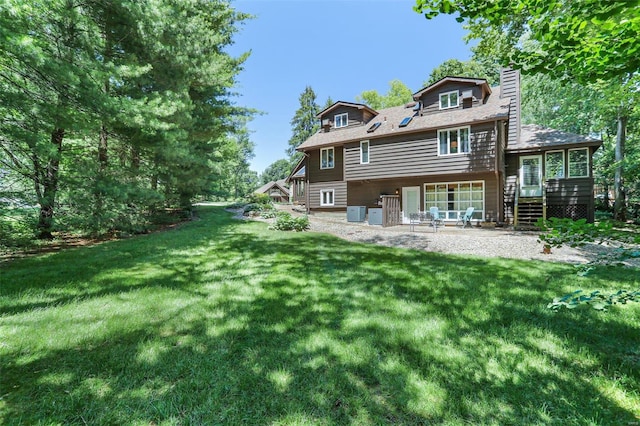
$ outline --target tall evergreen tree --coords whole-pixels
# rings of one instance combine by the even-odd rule
[[[229,135],[240,128],[249,111],[232,105],[229,99],[231,87],[245,57],[232,58],[223,50],[231,41],[238,22],[246,18],[223,1],[197,0],[123,0],[118,2],[55,0],[44,2],[8,0],[0,5],[0,111],[0,146],[2,163],[31,180],[40,208],[40,235],[49,237],[53,228],[54,210],[59,204],[95,232],[118,228],[141,216],[155,203],[163,202],[189,207],[192,197],[210,188],[216,163],[232,161]]]
[[[8,160],[5,164],[31,181],[40,209],[38,225],[38,233],[41,238],[51,238],[54,213],[57,200],[65,137],[86,133],[95,122],[96,105],[103,101],[91,83],[94,77],[92,64],[94,53],[90,47],[93,41],[91,37],[95,28],[91,20],[70,1],[56,0],[47,4],[15,1],[0,6],[0,37],[3,41],[0,53],[0,111],[3,118],[0,124],[0,144]]]
[[[290,123],[292,127],[292,135],[288,142],[288,147],[285,153],[288,155],[290,164],[296,163],[299,159],[301,154],[296,152],[296,148],[308,138],[318,131],[319,127],[318,119],[316,117],[320,110],[316,100],[316,94],[310,86],[307,86],[299,97],[300,106],[296,111]]]

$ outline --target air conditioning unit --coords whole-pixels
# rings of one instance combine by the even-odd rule
[[[330,127],[331,125],[331,121],[328,119],[323,119],[322,122],[322,127]]]
[[[473,97],[473,91],[471,90],[466,90],[462,92],[462,96],[461,96],[463,100],[466,99],[472,99]]]

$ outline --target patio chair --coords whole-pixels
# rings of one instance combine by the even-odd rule
[[[442,217],[440,216],[439,209],[438,207],[431,207],[429,211],[430,213],[431,226],[433,226],[434,230],[434,232],[437,232],[437,227],[439,226],[443,226],[444,224]]]
[[[473,207],[468,207],[465,212],[466,213],[459,215],[458,219],[456,223],[456,226],[464,228],[468,225],[471,226],[471,222],[472,218],[475,208]]]

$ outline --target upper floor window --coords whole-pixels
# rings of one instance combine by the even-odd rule
[[[466,153],[470,152],[470,127],[462,127],[464,128],[442,130],[438,131],[439,149],[439,155],[446,155]]]
[[[456,107],[459,105],[459,98],[458,91],[451,91],[453,92],[441,93],[440,96],[440,109],[444,109]]]
[[[346,127],[348,124],[348,113],[341,113],[343,114],[338,114],[334,116],[334,126],[335,128]]]
[[[565,178],[564,151],[548,151],[545,155],[545,176],[547,179],[560,178]]]
[[[361,141],[360,144],[360,163],[363,164],[368,164],[369,162],[369,141]]]
[[[320,169],[329,169],[334,168],[335,164],[334,149],[335,148],[332,147],[328,148],[322,148],[320,152],[321,152],[320,159]]]
[[[578,148],[576,149],[568,149],[568,175],[571,179],[571,177],[589,177],[589,148]]]

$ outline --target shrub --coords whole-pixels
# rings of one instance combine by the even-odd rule
[[[0,205],[0,251],[18,248],[28,248],[34,244],[36,226],[37,222],[37,209],[18,209],[2,208]]]
[[[581,247],[588,243],[607,244],[610,250],[600,255],[595,259],[583,264],[577,265],[579,275],[586,276],[598,265],[613,266],[620,266],[628,259],[640,258],[640,250],[638,246],[640,242],[640,234],[623,230],[614,229],[612,221],[603,221],[596,224],[587,223],[584,219],[578,220],[551,218],[547,221],[539,220],[538,225],[544,232],[538,236],[538,242],[543,243],[546,252],[550,252],[551,247],[559,247],[566,245],[573,247]]]
[[[272,205],[272,201],[268,194],[258,193],[254,193],[247,196],[247,201],[249,204],[253,204],[265,206],[269,205],[270,206]]]
[[[276,221],[271,229],[283,231],[294,231],[299,232],[304,231],[310,229],[309,220],[307,216],[303,216],[295,218],[291,216],[291,214],[287,212],[278,212],[276,216]]]
[[[260,211],[261,206],[258,204],[252,203],[248,203],[250,204],[246,204],[243,209],[244,213],[248,213],[254,211]]]
[[[619,291],[606,296],[599,291],[594,291],[587,295],[580,294],[583,290],[577,290],[560,298],[555,298],[552,302],[547,305],[547,308],[556,311],[563,307],[569,309],[573,309],[583,304],[591,305],[595,310],[607,310],[608,307],[618,304],[625,304],[628,302],[636,302],[640,301],[640,291],[619,290]]]
[[[575,221],[568,219],[550,218],[545,221],[540,219],[537,224],[544,232],[539,235],[538,242],[542,242],[545,246],[558,248],[564,245],[575,247],[581,246],[587,243],[596,241],[598,238],[609,234],[612,227],[611,222],[603,222],[599,225],[587,223],[585,219]]]
[[[275,209],[271,210],[266,210],[261,212],[261,217],[265,219],[269,219],[277,217],[278,213]]]

